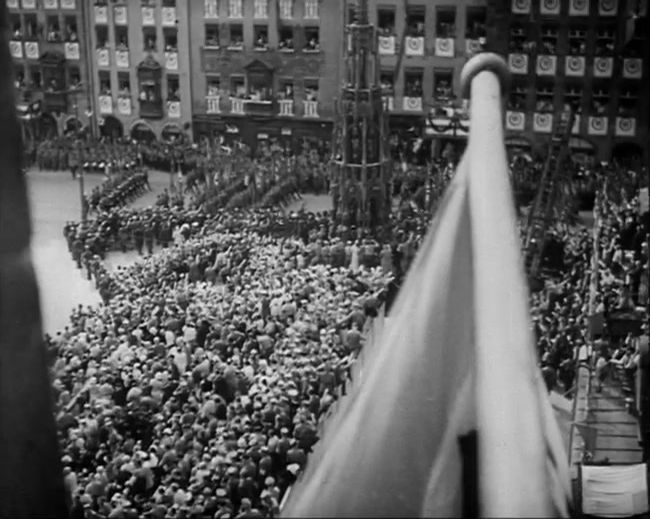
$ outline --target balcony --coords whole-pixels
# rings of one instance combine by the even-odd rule
[[[117,101],[118,112],[120,115],[129,116],[132,114],[132,101],[130,97],[120,96]]]
[[[510,131],[524,131],[525,127],[525,123],[526,117],[525,113],[520,111],[512,111],[508,110],[510,111],[506,111],[506,129]]]
[[[553,55],[539,55],[537,58],[536,70],[536,74],[540,76],[555,76],[557,69],[557,56]]]
[[[565,75],[569,77],[584,77],[586,70],[586,60],[584,56],[567,56],[565,62]]]
[[[294,101],[290,99],[283,99],[278,101],[279,109],[279,116],[294,116]]]
[[[435,38],[435,55],[439,57],[453,58],[455,55],[455,40],[452,38]]]
[[[23,9],[35,9],[37,8],[37,4],[36,0],[22,0],[22,5]]]
[[[156,26],[155,17],[155,11],[153,7],[145,6],[141,7],[142,25],[145,26]]]
[[[181,118],[181,105],[180,101],[175,100],[167,101],[167,111],[168,117],[173,119],[177,119]]]
[[[403,97],[403,105],[402,107],[404,111],[415,112],[420,112],[423,110],[423,106],[422,97]]]
[[[639,58],[625,58],[623,61],[623,77],[627,79],[642,79],[643,60]]]
[[[387,55],[385,56],[395,55],[396,49],[395,36],[378,36],[378,51],[379,55]]]
[[[217,114],[221,113],[220,106],[220,96],[206,96],[206,113],[211,114]]]
[[[272,116],[276,114],[276,109],[273,101],[269,100],[245,100],[244,103],[245,112],[247,115]]]
[[[607,117],[599,116],[590,116],[588,119],[588,123],[587,134],[595,136],[606,136],[608,131],[608,121]]]
[[[425,41],[424,37],[409,37],[411,36],[405,38],[405,48],[404,52],[406,56],[425,56]]]
[[[472,56],[473,55],[479,53],[483,51],[483,42],[479,39],[467,38],[465,41],[465,51],[468,56]]]
[[[23,57],[23,46],[21,41],[17,41],[14,40],[10,41],[10,53],[12,58],[17,59],[22,59]]]
[[[508,61],[509,70],[514,74],[528,74],[528,63],[529,57],[527,54],[517,53],[512,53],[514,54],[509,54]]]
[[[67,112],[68,107],[67,104],[67,92],[50,92],[44,91],[43,97],[44,111],[58,112],[63,113]]]
[[[631,117],[617,117],[616,120],[615,135],[618,137],[634,137],[636,134],[636,119]]]
[[[231,97],[230,100],[230,113],[235,114],[244,115],[244,106],[245,100],[241,98],[235,97]]]
[[[165,69],[168,70],[174,71],[178,70],[178,52],[174,51],[165,52]]]
[[[99,95],[99,113],[102,115],[109,115],[113,113],[113,101],[111,95]]]
[[[613,57],[596,57],[594,60],[593,73],[595,78],[611,78],[613,71]]]
[[[395,111],[394,110],[394,97],[389,95],[390,96],[382,96],[383,103],[383,107],[384,111],[389,112]]]
[[[140,117],[150,119],[162,119],[164,116],[163,106],[161,101],[144,101],[140,100]]]
[[[177,18],[176,7],[162,7],[162,27],[176,27]]]
[[[553,116],[551,113],[539,112],[535,112],[533,116],[533,130],[538,133],[551,133],[553,128]]]
[[[108,9],[107,5],[94,5],[94,14],[95,24],[104,25],[108,24]]]
[[[318,101],[312,101],[314,100],[309,101],[305,100],[307,101],[303,101],[303,113],[304,117],[317,118],[319,117],[318,110]]]
[[[129,55],[129,50],[117,50],[115,53],[116,63],[117,68],[129,68],[130,64]]]

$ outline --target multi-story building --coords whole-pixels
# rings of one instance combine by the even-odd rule
[[[10,51],[14,61],[14,77],[16,89],[17,109],[21,122],[23,137],[27,145],[44,136],[51,136],[87,125],[92,106],[88,80],[88,49],[85,43],[84,2],[80,0],[6,0],[9,11]]]
[[[89,13],[90,40],[93,51],[92,90],[94,96],[97,115],[96,121],[100,134],[115,136],[129,135],[133,137],[167,139],[183,134],[191,139],[191,121],[190,54],[189,50],[190,32],[188,13],[189,0],[95,0]]]
[[[462,143],[467,134],[463,121],[465,114],[460,94],[460,71],[469,57],[482,50],[486,42],[486,0],[370,0],[370,20],[378,29],[378,49],[381,60],[381,83],[385,91],[385,107],[390,113],[390,126],[392,131],[405,135],[432,137],[437,149],[442,150],[446,141]]]
[[[552,132],[554,119],[562,109],[571,107],[577,115],[570,144],[574,156],[606,161],[613,158],[630,163],[645,159],[643,150],[648,146],[648,107],[650,43],[648,39],[647,0],[510,0],[489,0],[488,19],[490,49],[506,56],[512,76],[505,123],[511,145],[528,148],[542,152]]]
[[[229,135],[254,147],[258,140],[277,138],[286,145],[298,145],[305,138],[331,139],[335,100],[339,92],[343,26],[343,2],[327,0],[206,0],[190,2],[189,18],[192,29],[190,36],[194,124],[195,134],[204,136]]]

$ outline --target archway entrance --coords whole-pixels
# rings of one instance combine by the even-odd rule
[[[173,124],[167,124],[163,129],[161,133],[161,138],[165,141],[178,141],[182,139],[183,133],[181,129],[177,125]]]
[[[124,131],[123,124],[118,119],[113,116],[105,116],[103,119],[103,123],[100,127],[100,134],[104,137],[114,140],[122,138],[124,135]]]
[[[65,121],[64,128],[64,134],[69,135],[77,134],[82,131],[83,125],[80,120],[75,117],[70,117]]]
[[[131,130],[131,139],[141,142],[151,142],[156,140],[155,134],[151,128],[145,123],[139,122],[134,125]]]
[[[58,126],[56,120],[52,114],[48,113],[43,113],[40,118],[40,139],[52,139],[58,135]]]

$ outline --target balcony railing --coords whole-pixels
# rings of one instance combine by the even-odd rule
[[[290,99],[283,99],[278,101],[279,107],[279,116],[294,116],[294,101]]]
[[[162,27],[176,27],[177,18],[176,7],[170,6],[172,7],[162,7]]]
[[[631,117],[617,117],[616,122],[615,135],[621,137],[634,137],[636,133],[636,119]]]
[[[130,97],[120,96],[117,101],[118,111],[120,115],[130,116],[132,113],[132,102]]]
[[[455,54],[455,40],[452,38],[435,38],[435,56],[442,57],[453,58]]]
[[[272,100],[251,100],[249,99],[244,101],[245,109],[245,113],[249,115],[274,115],[276,109]]]
[[[48,111],[59,112],[67,112],[67,92],[49,92],[45,91],[43,99],[44,103],[44,110]]]
[[[540,133],[551,133],[553,126],[553,114],[544,112],[535,112],[533,116],[533,131]]]
[[[318,110],[318,101],[309,101],[305,100],[303,103],[303,111],[304,117],[311,117],[315,118],[319,117]]]
[[[384,111],[390,112],[394,111],[394,97],[392,96],[382,96],[383,103],[383,107]]]
[[[244,113],[244,106],[245,100],[241,98],[235,97],[231,97],[230,99],[231,103],[230,112],[233,114],[239,114],[243,115]]]
[[[129,50],[117,50],[115,53],[116,63],[117,68],[129,68]]]
[[[96,57],[98,66],[103,67],[110,67],[110,54],[108,48],[103,47],[96,50]]]
[[[424,56],[425,52],[425,41],[424,37],[405,37],[405,48],[404,53],[408,56]]]
[[[113,103],[112,96],[108,95],[99,95],[99,110],[100,114],[105,115],[109,115],[113,113]]]
[[[220,96],[206,96],[206,113],[211,114],[217,114],[221,112],[220,107]]]
[[[17,41],[13,40],[11,41],[10,42],[10,53],[12,57],[13,58],[18,59],[22,59],[23,57],[23,46],[21,41]]]
[[[529,58],[528,54],[518,53],[509,54],[508,61],[509,70],[514,74],[527,74],[529,66],[528,62]]]
[[[143,118],[156,119],[160,119],[164,117],[162,101],[140,101],[140,116]]]
[[[565,64],[565,75],[572,77],[584,77],[586,70],[586,60],[584,56],[577,56],[571,55],[566,57]]]
[[[540,55],[537,57],[536,72],[537,75],[546,76],[552,76],[556,75],[557,69],[557,56],[553,55]]]
[[[180,101],[175,100],[167,101],[167,113],[169,118],[177,119],[181,117],[181,105]]]
[[[595,136],[606,136],[608,132],[608,121],[607,117],[599,116],[590,116],[588,119],[588,123],[587,134]]]
[[[613,57],[596,57],[594,60],[593,71],[594,77],[601,78],[608,78],[612,77],[613,69]]]
[[[165,52],[165,69],[174,71],[178,70],[178,52],[174,51]]]
[[[512,111],[508,110],[510,111],[506,111],[506,129],[512,131],[524,131],[525,127],[526,116],[524,112],[518,111]]]
[[[403,110],[405,111],[418,112],[422,112],[423,106],[422,97],[406,97],[406,95],[403,99]]]
[[[379,55],[394,55],[396,51],[395,36],[378,36],[378,51]]]
[[[95,24],[104,25],[108,23],[108,5],[94,5]]]
[[[625,58],[623,61],[623,77],[627,79],[641,79],[642,75],[643,65],[642,59],[638,58]]]

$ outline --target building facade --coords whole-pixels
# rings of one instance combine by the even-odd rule
[[[467,135],[466,111],[460,95],[460,72],[469,57],[482,50],[486,42],[486,22],[487,12],[485,0],[370,0],[370,20],[378,29],[378,51],[381,62],[380,78],[385,92],[385,109],[390,112],[390,126],[394,136],[399,135],[402,142],[406,135],[428,138],[440,152],[446,143],[462,144]]]
[[[304,139],[331,140],[335,101],[339,91],[343,27],[342,2],[325,0],[197,0],[192,2],[189,11],[192,84],[193,127],[197,136],[213,138],[217,135],[243,141],[255,148],[257,141],[273,138],[296,149]]]
[[[9,11],[10,51],[14,61],[13,75],[16,89],[17,110],[23,133],[23,139],[29,149],[40,138],[62,134],[67,130],[74,130],[87,125],[92,108],[92,97],[89,89],[88,50],[84,19],[84,3],[80,0],[6,0]]]
[[[124,135],[145,139],[171,139],[183,134],[191,139],[192,106],[191,102],[189,0],[95,0],[89,13],[89,41],[93,50],[91,79],[96,111],[95,123],[99,134],[115,137]]]
[[[508,101],[505,124],[510,142],[515,147],[528,147],[541,153],[550,137],[554,120],[562,109],[572,108],[577,114],[570,145],[574,156],[587,160],[637,162],[629,166],[639,167],[639,161],[647,161],[644,151],[648,146],[649,55],[647,0],[508,0],[489,0],[488,37],[490,48],[506,57],[513,78]]]

